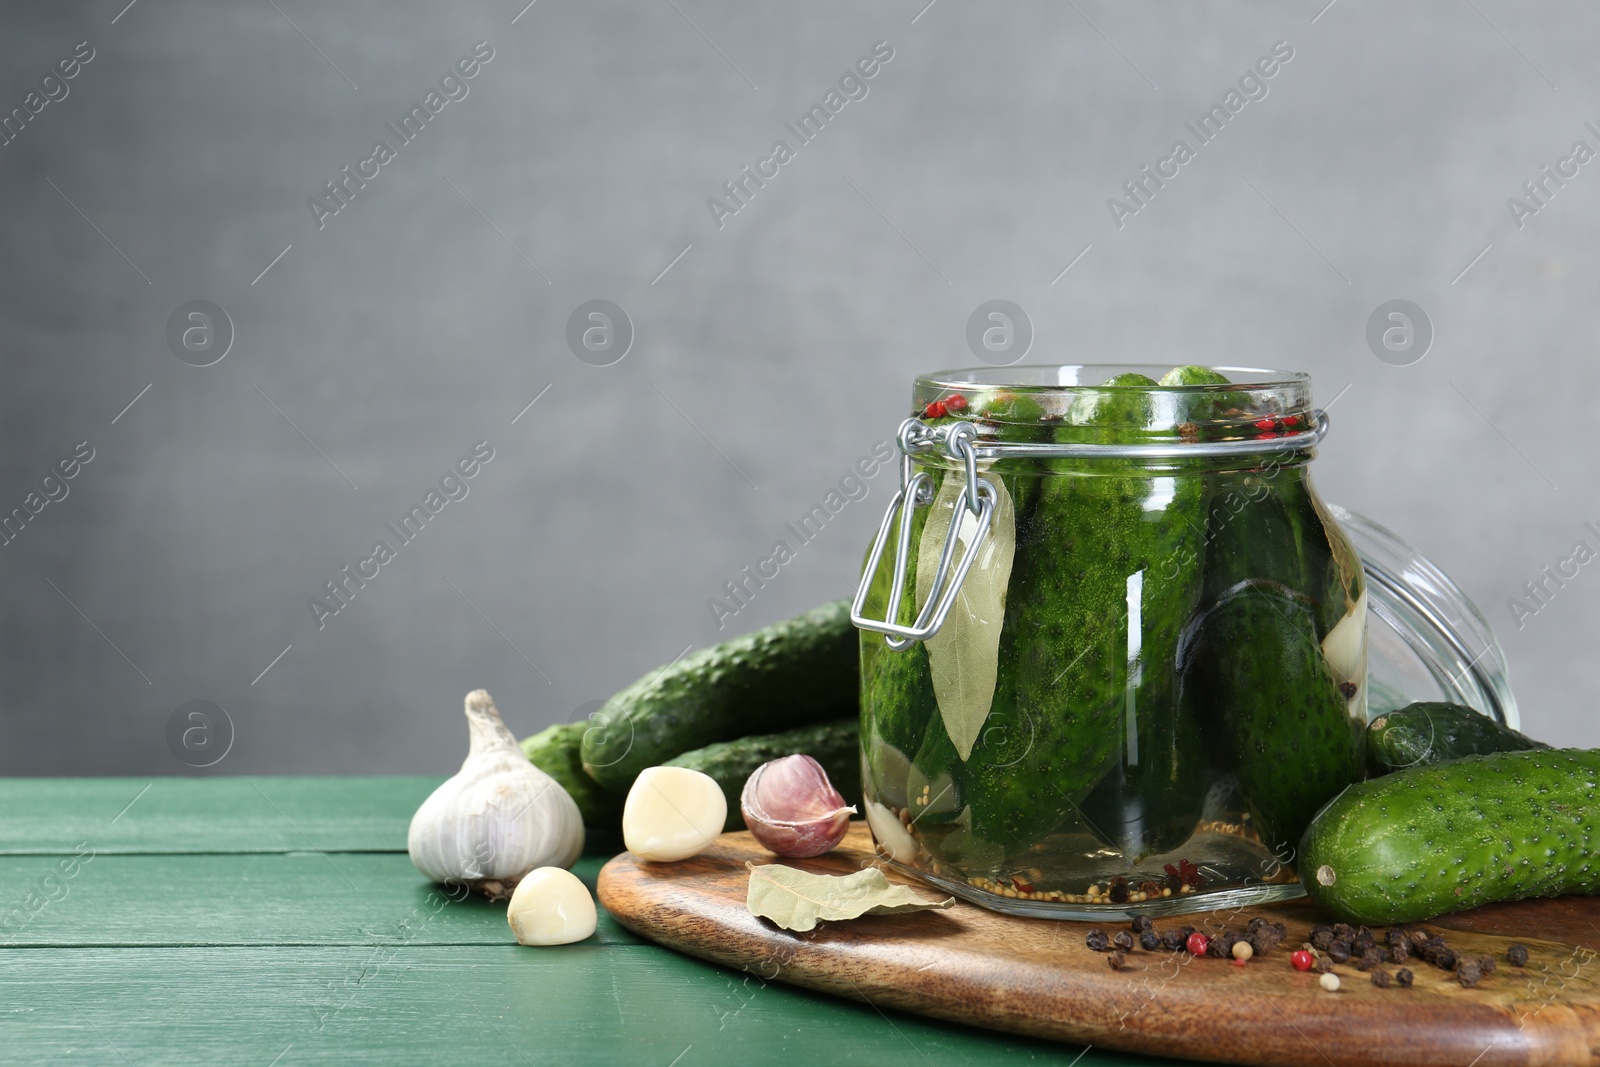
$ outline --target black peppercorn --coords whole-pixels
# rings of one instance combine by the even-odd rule
[[[1333,967],[1333,963],[1327,955],[1319,955],[1314,960],[1312,968],[1315,973],[1322,974],[1331,972]]]
[[[1161,935],[1161,943],[1164,950],[1175,951],[1180,949],[1184,946],[1185,937],[1180,930],[1169,930]]]
[[[1134,934],[1139,934],[1153,929],[1153,921],[1147,916],[1141,915],[1133,918],[1130,923],[1130,929]]]
[[[1478,962],[1480,970],[1483,975],[1488,975],[1494,973],[1497,965],[1495,959],[1490,955],[1483,955],[1478,958]]]
[[[1312,930],[1310,941],[1314,948],[1325,952],[1333,940],[1332,928],[1325,926],[1320,926]]]
[[[1437,950],[1434,958],[1429,960],[1442,970],[1448,971],[1457,969],[1457,957],[1454,951],[1447,948]]]
[[[1389,953],[1392,960],[1397,963],[1404,962],[1410,957],[1410,942],[1403,936],[1390,944]]]
[[[1090,930],[1086,935],[1085,942],[1088,948],[1094,951],[1101,952],[1106,951],[1109,946],[1109,939],[1103,930]]]
[[[1391,979],[1389,973],[1381,968],[1372,970],[1371,979],[1373,985],[1379,988],[1386,988],[1390,985]]]
[[[1111,954],[1108,959],[1109,966],[1114,970],[1121,971],[1127,967],[1126,959],[1122,952],[1118,951]]]
[[[1353,939],[1356,933],[1355,929],[1347,924],[1341,923],[1336,923],[1332,928],[1333,935],[1336,940],[1342,940],[1349,941]]]
[[[1160,935],[1156,934],[1153,930],[1146,929],[1140,935],[1140,947],[1147,951],[1155,951],[1162,947],[1163,942]]]
[[[1257,916],[1252,918],[1248,921],[1247,928],[1247,932],[1254,934],[1259,928],[1267,923],[1265,917]]]
[[[1528,961],[1529,954],[1527,948],[1520,944],[1513,944],[1507,948],[1507,961],[1513,965],[1520,967],[1525,966]]]
[[[1349,962],[1351,954],[1351,945],[1342,939],[1333,941],[1327,950],[1327,954],[1335,963],[1342,964]]]
[[[1414,977],[1412,971],[1408,968],[1401,968],[1396,972],[1394,977],[1397,985],[1404,988],[1408,988],[1412,986]]]
[[[1214,958],[1230,958],[1233,944],[1238,940],[1238,936],[1224,931],[1209,938],[1205,955]]]
[[[1481,971],[1476,960],[1470,959],[1462,959],[1456,967],[1456,977],[1461,986],[1465,988],[1471,988],[1477,983],[1481,976]]]
[[[1134,941],[1131,933],[1127,931],[1119,931],[1113,939],[1113,943],[1119,951],[1124,952],[1131,951],[1134,945]]]
[[[1109,888],[1109,898],[1112,903],[1119,904],[1127,902],[1130,893],[1127,881],[1120,877],[1113,880]]]
[[[1364,972],[1373,970],[1381,965],[1384,961],[1382,956],[1377,949],[1366,951],[1355,964],[1356,968]]]

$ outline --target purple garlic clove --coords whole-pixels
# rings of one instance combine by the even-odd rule
[[[767,762],[756,769],[746,781],[741,798],[741,810],[748,829],[761,845],[779,856],[798,858],[819,856],[835,848],[847,832],[850,815],[856,812],[831,784],[823,767],[809,755],[797,754]]]

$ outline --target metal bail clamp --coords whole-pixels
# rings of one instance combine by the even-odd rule
[[[932,428],[914,417],[903,422],[896,437],[902,454],[900,488],[888,504],[851,607],[851,620],[858,628],[884,634],[889,648],[899,651],[936,634],[945,622],[961,586],[989,532],[998,495],[993,483],[977,475],[976,427],[965,422]],[[913,470],[912,456],[942,448],[951,458],[964,462],[967,487],[957,514],[952,517],[932,586],[914,623],[908,626],[897,623],[904,592],[914,509],[932,504],[934,496],[928,473]],[[897,546],[890,594],[884,620],[867,618],[862,613],[898,512]],[[951,565],[964,523],[965,511],[976,516],[977,529],[951,576]]]

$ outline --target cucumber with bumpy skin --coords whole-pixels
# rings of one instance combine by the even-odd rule
[[[1472,755],[1485,755],[1497,752],[1542,749],[1549,747],[1468,707],[1444,702],[1417,702],[1385,714],[1372,721],[1367,730],[1367,760],[1369,774],[1378,776],[1409,767],[1442,762]]]
[[[1218,765],[1234,772],[1263,842],[1274,851],[1293,846],[1320,807],[1363,774],[1361,741],[1364,723],[1352,715],[1318,641],[1314,607],[1305,595],[1268,580],[1243,581],[1194,621],[1185,651],[1185,682],[1212,696],[1205,729]]]
[[[616,834],[620,829],[623,798],[605,790],[584,771],[580,753],[582,738],[591,725],[587,722],[557,723],[519,742],[522,750],[535,766],[549,775],[564,788],[577,804],[587,832]]]
[[[1199,818],[1205,787],[1187,747],[1188,717],[1180,707],[1173,673],[1182,627],[1199,599],[1204,507],[1201,480],[1183,475],[1153,475],[1129,460],[1101,460],[1090,471],[1076,465],[1044,477],[1025,533],[1020,528],[1011,588],[1026,592],[1009,600],[1001,648],[1003,670],[990,717],[1008,729],[986,729],[966,762],[952,767],[960,802],[970,806],[972,833],[1012,854],[1027,847],[1080,811],[1107,843],[1134,857],[1158,852],[1184,841]],[[1152,425],[1152,379],[1129,372],[1107,380],[1104,391],[1084,394],[1055,433],[1059,441],[1112,443],[1141,439]],[[1137,670],[1129,664],[1129,601],[1135,597],[1140,616]],[[943,768],[926,759],[927,751],[917,759],[932,783]],[[1158,487],[1171,490],[1164,503],[1156,504]]]
[[[643,677],[612,697],[582,740],[583,769],[608,791],[626,794],[639,772],[691,750],[758,732],[778,732],[856,714],[859,706],[858,634],[850,620],[848,601],[840,600],[711,648],[701,650]]]
[[[1316,815],[1301,842],[1298,867],[1309,896],[1327,913],[1346,922],[1371,924],[1413,922],[1498,901],[1600,892],[1600,865],[1593,856],[1600,839],[1600,750],[1547,749],[1478,756],[1404,770],[1351,786]]]
[[[855,716],[769,735],[752,736],[714,744],[682,754],[666,762],[665,766],[684,767],[709,775],[721,787],[728,804],[725,832],[745,829],[740,803],[743,788],[751,773],[766,762],[795,754],[809,755],[823,767],[833,785],[850,805],[860,805],[859,721]]]

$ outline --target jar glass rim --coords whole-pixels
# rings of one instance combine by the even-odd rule
[[[1104,391],[1136,390],[1178,393],[1226,390],[1267,390],[1309,386],[1311,376],[1304,372],[1260,368],[1202,364],[1227,376],[1230,383],[1153,386],[1103,385],[1107,378],[1124,373],[1141,373],[1156,380],[1179,364],[1082,363],[1021,363],[1008,366],[967,367],[936,371],[917,376],[917,390],[956,390],[975,387],[1005,389],[1020,392],[1056,393],[1076,389]]]

